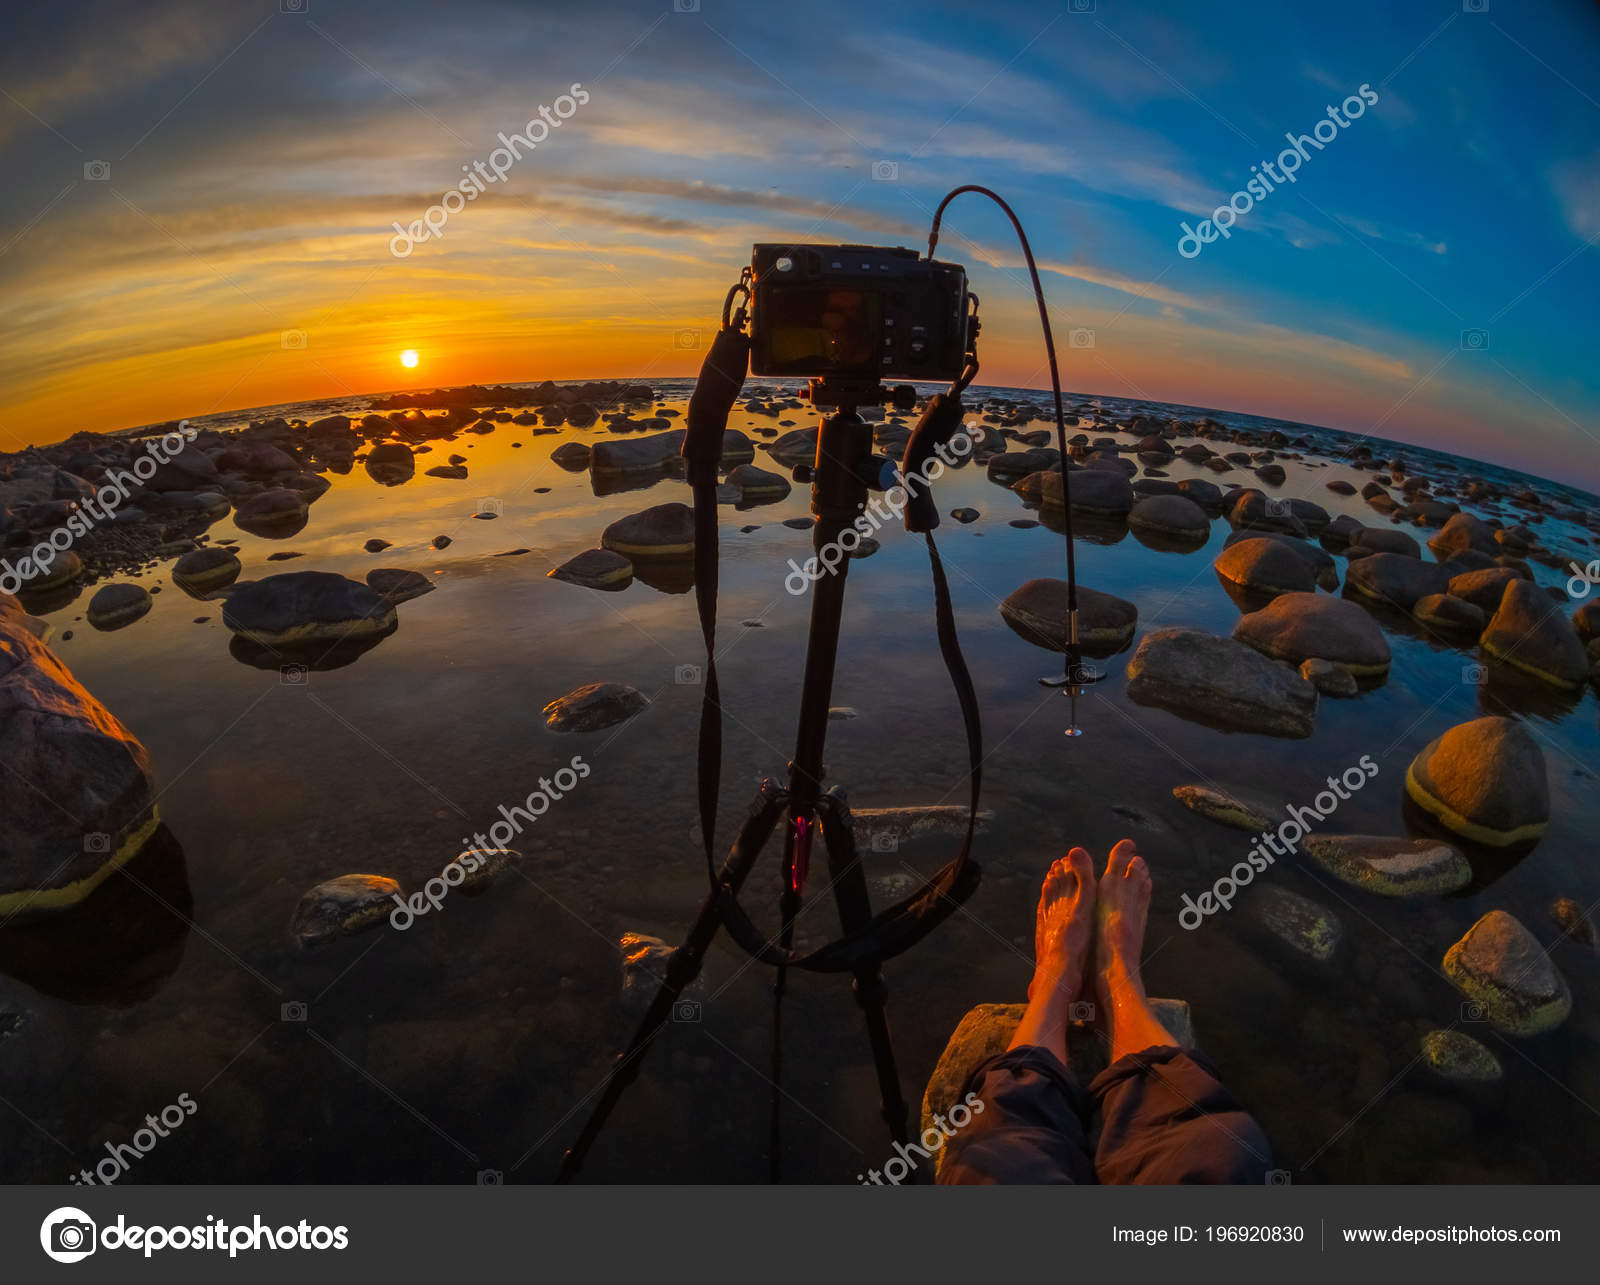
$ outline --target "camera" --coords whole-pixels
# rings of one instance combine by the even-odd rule
[[[96,1230],[93,1223],[67,1217],[53,1226],[50,1232],[51,1252],[61,1254],[85,1254],[94,1252]]]
[[[674,1022],[687,1023],[698,1023],[701,1019],[701,1003],[697,1001],[679,1000],[672,1005],[671,1017]]]
[[[1076,1023],[1092,1022],[1095,1018],[1096,1008],[1092,1002],[1078,1001],[1069,1005],[1068,1014],[1069,1021]]]
[[[283,1003],[280,1010],[281,1020],[288,1022],[305,1022],[308,1018],[308,1007],[304,1002],[296,1001]]]
[[[753,247],[751,296],[751,373],[764,376],[815,376],[876,382],[889,376],[937,382],[959,378],[967,362],[969,332],[969,297],[965,269],[959,265],[924,259],[908,248],[850,245],[758,244]]]
[[[105,854],[111,850],[111,836],[103,832],[92,832],[85,835],[83,841],[83,848],[86,853],[93,854]]]

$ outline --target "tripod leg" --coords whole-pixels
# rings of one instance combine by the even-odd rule
[[[879,1083],[883,1117],[895,1142],[908,1142],[909,1109],[900,1087],[886,1011],[887,988],[882,977],[881,960],[869,957],[854,973],[853,992],[863,1011]],[[829,866],[842,925],[847,934],[860,929],[872,916],[869,894],[855,843],[848,805],[843,792],[835,786],[818,801],[829,862]]]
[[[721,887],[739,890],[778,821],[788,796],[770,780],[763,782],[760,793],[720,873],[720,887],[708,894],[684,943],[674,953],[663,980],[625,1051],[619,1056],[600,1098],[572,1147],[565,1153],[556,1181],[564,1184],[575,1178],[589,1150],[621,1096],[638,1075],[644,1059],[684,989],[699,975],[705,953],[721,925]]]

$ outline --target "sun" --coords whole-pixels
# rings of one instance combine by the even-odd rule
[[[416,350],[409,349],[402,351],[399,355],[399,360],[402,366],[409,368],[414,368],[418,366],[419,362],[419,356]]]

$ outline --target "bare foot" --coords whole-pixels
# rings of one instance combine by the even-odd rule
[[[1050,1049],[1065,1065],[1067,1058],[1064,1037],[1072,1006],[1083,989],[1084,973],[1093,934],[1097,892],[1091,856],[1082,848],[1073,848],[1068,856],[1055,862],[1045,876],[1036,915],[1035,948],[1035,972],[1028,991],[1029,1004],[1010,1046],[1037,1045]]]
[[[1154,1046],[1176,1043],[1148,1006],[1141,974],[1140,963],[1153,884],[1150,870],[1133,841],[1124,839],[1113,848],[1098,886],[1094,981],[1100,1018],[1112,1042],[1111,1060]]]

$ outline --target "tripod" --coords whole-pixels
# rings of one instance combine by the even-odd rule
[[[843,557],[814,583],[796,746],[786,789],[766,779],[683,944],[672,954],[664,979],[558,1173],[558,1183],[572,1180],[616,1104],[640,1071],[643,1060],[684,989],[699,975],[706,950],[723,927],[749,954],[778,968],[774,991],[780,1009],[787,968],[852,973],[854,995],[863,1012],[879,1085],[882,1115],[895,1142],[908,1141],[908,1106],[900,1087],[886,1011],[882,963],[921,940],[975,890],[980,873],[967,857],[972,822],[960,857],[910,898],[875,916],[854,839],[847,799],[838,787],[823,791],[823,758],[849,560]],[[812,404],[836,408],[820,422],[814,468],[796,470],[796,478],[812,482],[813,544],[821,567],[824,550],[835,547],[865,507],[868,489],[882,489],[893,471],[889,461],[873,454],[871,429],[856,411],[859,405],[883,402],[889,395],[877,384],[822,382],[812,383]],[[826,850],[829,879],[844,937],[802,958],[790,954],[818,821]],[[737,895],[785,811],[781,925],[776,945],[757,930],[737,904]],[[976,809],[975,699],[957,648],[942,571],[933,553],[941,639],[967,720],[973,767],[973,813]],[[776,1179],[779,1099],[774,1094],[771,1161]],[[781,1069],[775,1028],[774,1081]],[[714,560],[715,515],[713,506],[710,531]]]

